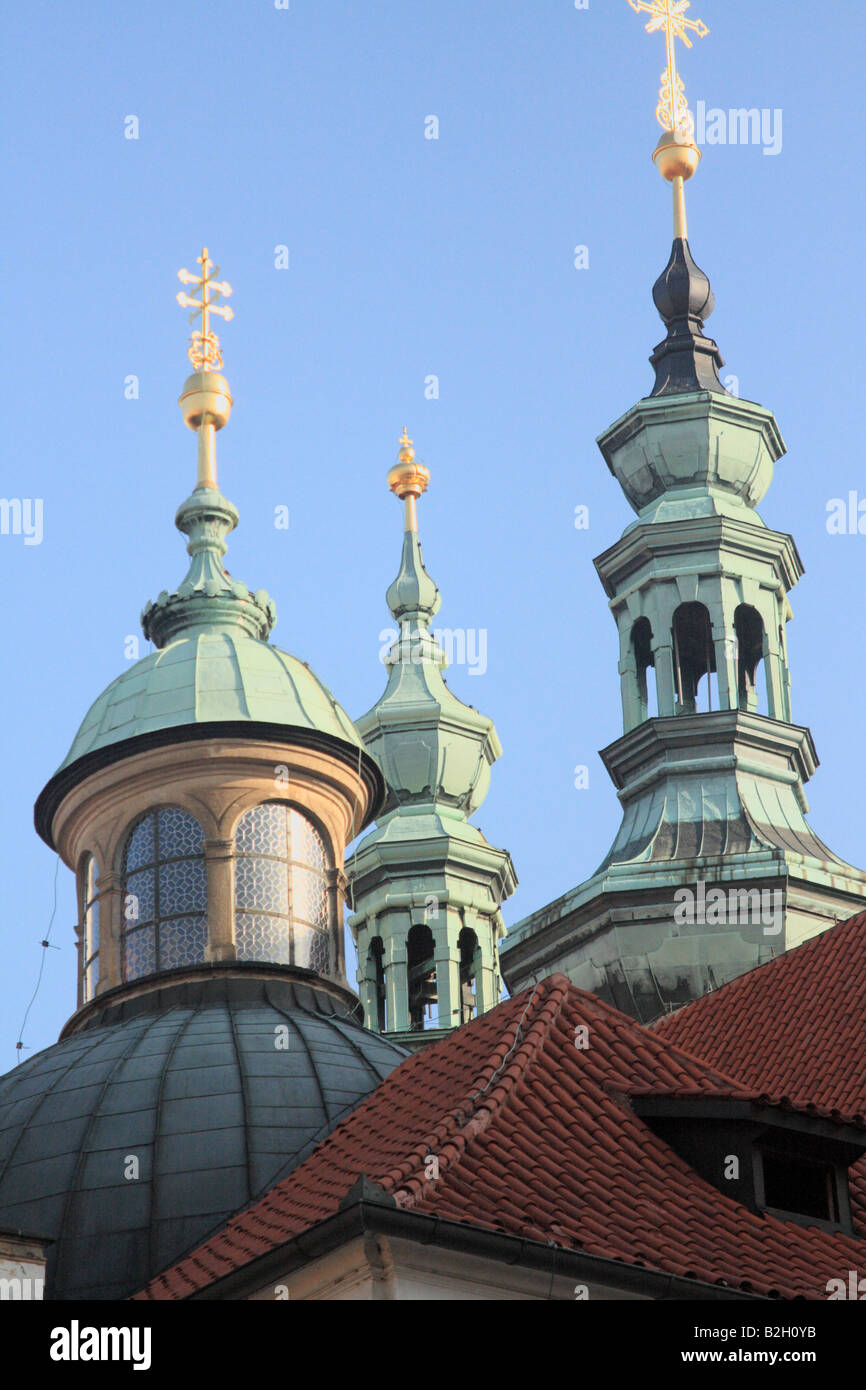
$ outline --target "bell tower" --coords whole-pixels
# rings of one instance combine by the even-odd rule
[[[665,30],[668,58],[657,114],[663,130],[652,159],[673,190],[674,236],[670,258],[652,293],[667,333],[650,358],[656,374],[652,391],[601,435],[597,443],[637,517],[595,562],[618,632],[623,735],[601,753],[622,805],[623,823],[608,854],[588,881],[512,928],[502,954],[504,977],[513,991],[557,970],[643,1021],[710,990],[862,909],[866,875],[836,858],[808,825],[805,786],[818,764],[811,733],[793,720],[786,631],[791,612],[787,594],[804,572],[793,537],[768,529],[757,511],[786,448],[771,410],[728,394],[718,376],[723,357],[703,327],[715,304],[709,280],[693,259],[688,239],[684,186],[701,160],[674,55],[674,40],[709,31],[668,0],[630,0],[633,10],[649,14],[648,31]]]
[[[487,795],[491,767],[502,751],[492,720],[458,700],[442,677],[447,660],[431,624],[441,605],[441,594],[424,567],[417,525],[417,501],[429,483],[429,471],[419,460],[404,428],[398,459],[388,476],[389,487],[404,504],[404,535],[400,571],[386,594],[398,634],[387,656],[388,684],[381,698],[356,724],[365,747],[382,768],[388,789],[378,822],[347,860],[347,875],[353,914],[348,921],[358,948],[358,983],[366,1026],[391,1035],[412,1048],[421,1045],[497,1005],[501,989],[498,943],[505,930],[499,905],[516,889],[516,877],[508,852],[492,847],[469,819]]]

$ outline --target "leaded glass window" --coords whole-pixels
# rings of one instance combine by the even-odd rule
[[[99,977],[99,875],[97,861],[93,855],[88,855],[84,864],[83,881],[83,931],[81,944],[83,967],[83,996],[85,1003],[93,997]]]
[[[203,961],[207,942],[207,903],[203,829],[195,817],[178,808],[168,807],[150,813],[137,822],[128,839],[124,858],[123,935],[123,977],[128,981],[153,973]]]
[[[331,960],[327,880],[328,862],[324,842],[318,830],[295,809],[280,803],[264,803],[247,811],[238,824],[235,842],[235,927],[237,959],[293,964],[322,973],[329,973]]]

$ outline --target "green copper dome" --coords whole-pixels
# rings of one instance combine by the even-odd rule
[[[141,614],[144,634],[158,649],[130,667],[102,693],[89,710],[59,771],[85,756],[136,737],[179,728],[223,722],[278,725],[326,735],[358,748],[363,745],[350,718],[305,663],[266,641],[276,617],[275,605],[263,589],[254,593],[226,571],[221,560],[226,550],[225,535],[237,525],[237,509],[213,486],[199,486],[177,511],[176,526],[189,537],[187,548],[191,561],[187,575],[173,592],[163,591]]]
[[[304,662],[272,645],[268,640],[277,616],[274,602],[263,588],[254,591],[225,568],[226,538],[239,522],[237,508],[219,491],[214,436],[227,422],[232,402],[227,380],[207,365],[221,365],[220,345],[203,320],[202,331],[193,334],[189,355],[197,369],[186,381],[179,401],[185,421],[198,437],[197,485],[176,511],[175,526],[186,538],[190,566],[174,590],[165,589],[145,605],[140,619],[145,638],[157,648],[123,672],[94,702],[80,726],[68,754],[37,800],[36,820],[38,832],[51,844],[51,816],[71,783],[95,768],[153,747],[190,739],[264,737],[322,748],[355,766],[370,786],[373,803],[382,798],[383,778],[373,759],[366,756],[361,738],[350,718]],[[205,249],[199,259],[203,277],[181,273],[181,282],[198,284],[206,300],[213,266]],[[213,283],[218,295],[227,289]]]
[[[127,739],[172,728],[222,721],[265,723],[318,731],[360,748],[360,740],[351,719],[305,663],[272,645],[238,631],[204,629],[184,634],[131,666],[98,697],[84,718],[62,767],[66,768],[83,756]]]

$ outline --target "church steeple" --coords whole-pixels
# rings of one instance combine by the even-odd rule
[[[426,572],[423,561],[417,523],[417,500],[428,487],[430,475],[426,466],[416,461],[414,446],[404,426],[397,462],[388,473],[388,484],[392,491],[404,504],[404,538],[400,569],[386,596],[388,606],[398,624],[407,621],[428,625],[441,608],[441,597],[438,587]]]
[[[376,828],[363,839],[347,865],[353,914],[349,922],[358,946],[359,984],[367,1025],[389,1033],[422,1032],[434,1011],[440,1031],[495,1006],[500,995],[497,941],[504,932],[499,906],[517,884],[508,854],[491,846],[468,819],[487,794],[491,765],[502,752],[493,722],[450,692],[442,673],[448,661],[431,623],[440,608],[441,594],[425,569],[417,527],[417,501],[429,484],[429,470],[416,459],[413,443],[404,428],[398,458],[388,477],[389,487],[404,504],[404,533],[400,569],[386,596],[397,630],[386,659],[389,680],[381,699],[356,724],[368,751],[376,758],[386,778],[386,801]]]
[[[704,336],[703,324],[713,311],[714,299],[709,280],[692,258],[688,242],[685,183],[695,175],[702,157],[694,138],[694,122],[676,65],[676,40],[691,48],[690,33],[704,39],[710,31],[703,21],[685,17],[689,5],[673,0],[628,0],[634,11],[648,14],[647,32],[664,32],[667,58],[656,115],[663,132],[651,157],[663,178],[671,184],[673,197],[673,244],[669,262],[653,288],[653,299],[668,331],[665,340],[657,346],[650,360],[657,373],[652,395],[671,395],[699,389],[725,393],[717,372],[724,364],[715,341]]]
[[[652,157],[673,191],[674,239],[669,263],[652,292],[668,333],[650,359],[657,375],[653,389],[598,438],[599,448],[637,517],[595,563],[618,628],[623,735],[601,753],[623,807],[623,825],[596,873],[563,898],[512,928],[502,952],[503,972],[513,991],[557,969],[646,1022],[675,1003],[696,997],[856,911],[866,890],[866,875],[842,862],[818,839],[807,822],[806,784],[818,762],[809,730],[794,723],[785,629],[792,615],[787,595],[804,571],[792,537],[769,530],[756,510],[786,449],[772,411],[726,392],[717,374],[723,359],[703,328],[714,302],[708,278],[693,261],[687,236],[685,186],[701,160],[674,55],[674,40],[708,32],[703,22],[686,19],[683,0],[628,0],[634,10],[649,15],[648,31],[665,31],[668,56],[657,113],[663,132]]]

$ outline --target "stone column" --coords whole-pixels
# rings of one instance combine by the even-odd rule
[[[655,661],[658,713],[660,717],[672,717],[676,712],[676,689],[674,672],[673,647],[671,638],[666,634],[664,641],[657,642],[653,647]]]
[[[496,990],[496,972],[495,927],[490,918],[477,918],[471,924],[476,931],[478,942],[478,954],[480,967],[477,972],[475,982],[476,1012],[479,1016],[495,1007],[498,1002]]]
[[[647,718],[648,712],[646,698],[642,698],[637,672],[637,663],[631,636],[631,623],[627,614],[626,619],[620,626],[620,659],[618,668],[621,680],[621,692],[623,715],[623,731],[627,733]]]
[[[730,710],[738,708],[739,701],[737,645],[734,617],[737,596],[729,592],[728,587],[723,581],[719,602],[712,605],[711,612],[713,645],[716,665],[719,710]]]
[[[404,926],[399,940],[393,933],[398,923],[388,923],[387,934],[383,933],[383,964],[385,976],[386,998],[386,1019],[389,1032],[398,1031],[407,1031],[409,1027],[407,958],[406,932],[408,928]]]
[[[85,953],[84,940],[85,934],[83,921],[76,928],[77,991],[77,1009],[81,1008],[84,1001],[84,989]],[[102,950],[101,941],[102,925],[100,920],[100,947],[99,962],[101,979]],[[94,994],[99,991],[99,983],[97,983]]]
[[[361,926],[356,929],[356,938],[358,961],[357,987],[364,1014],[364,1026],[376,1032],[379,1028],[377,983],[374,964],[370,959],[370,949],[371,943],[376,934],[376,919],[374,915]]]
[[[329,929],[333,951],[333,964],[331,973],[336,975],[342,980],[346,980],[345,935],[343,925],[343,910],[347,885],[345,876],[339,868],[328,869],[326,876],[328,897]]]
[[[122,980],[122,934],[124,926],[123,899],[123,882],[120,874],[108,870],[100,875],[100,946],[99,957],[100,965],[99,980],[95,993],[97,995],[120,984]]]
[[[761,615],[764,626],[763,658],[766,674],[768,715],[778,720],[790,723],[791,715],[787,669],[779,639],[779,601],[774,597],[770,606],[773,611],[762,611]]]
[[[207,879],[207,904],[208,942],[204,958],[209,961],[234,960],[236,956],[234,933],[234,878],[233,867],[234,839],[205,840],[204,848]]]
[[[433,928],[439,1022],[439,1027],[455,1027],[461,1022],[462,1016],[460,981],[460,954],[456,943],[460,928],[459,916],[455,924],[451,922],[453,909],[447,909],[443,912],[439,911],[437,923]]]

